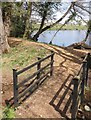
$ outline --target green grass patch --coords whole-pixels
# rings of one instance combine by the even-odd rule
[[[31,64],[36,61],[37,61],[37,57],[41,57],[41,58],[45,57],[48,53],[49,51],[46,49],[40,46],[32,45],[25,45],[21,43],[21,44],[15,47],[11,48],[10,52],[6,54],[3,54],[2,57],[3,62],[2,66],[4,70],[5,69],[10,68],[8,69],[18,68],[20,69],[25,67]]]
[[[11,119],[15,118],[15,113],[14,109],[7,106],[3,109],[3,119],[8,120],[6,119],[10,119],[13,120]]]
[[[86,30],[87,28],[87,26],[85,25],[75,25],[71,24],[73,25],[69,24],[67,24],[61,28],[61,30]],[[49,29],[50,30],[56,30],[60,29],[60,28],[62,25],[63,24],[58,24]],[[40,24],[33,24],[33,28],[34,30],[38,30],[40,26]]]

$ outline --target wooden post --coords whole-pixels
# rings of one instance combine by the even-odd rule
[[[79,81],[78,83],[79,79],[78,77],[79,76],[73,78],[73,85],[74,85],[73,89],[72,100],[71,113],[71,119],[74,120],[75,120],[77,116],[78,106],[78,87]]]
[[[14,107],[17,107],[18,105],[18,90],[17,81],[18,83],[17,78],[17,72],[16,74],[17,70],[15,69],[13,69],[13,85],[14,97]]]
[[[40,61],[37,65],[37,69],[38,71],[41,67],[41,63]],[[40,73],[37,74],[37,79],[41,78],[40,77]],[[38,57],[38,61],[39,60],[42,58]]]
[[[85,85],[87,86],[88,74],[89,67],[90,63],[90,53],[88,53],[87,60],[87,64],[86,68],[87,66],[86,71],[86,81]]]
[[[81,105],[83,103],[84,99],[84,90],[86,82],[86,61],[83,61],[83,65],[82,78],[81,91]]]
[[[53,74],[53,63],[52,63],[50,69],[50,76],[54,75]],[[54,57],[53,51],[51,51],[52,55],[51,56],[51,62],[53,61]]]

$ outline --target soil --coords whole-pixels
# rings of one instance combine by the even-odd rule
[[[72,82],[72,78],[77,74],[82,61],[82,57],[84,57],[89,51],[91,54],[91,50],[83,50],[67,48],[63,47],[59,47],[45,44],[32,42],[24,41],[24,43],[26,46],[30,44],[31,45],[41,46],[47,49],[52,50],[55,52],[54,61],[54,68],[53,75],[51,78],[50,76],[39,86],[38,87],[31,95],[27,95],[25,99],[22,103],[16,110],[15,112],[16,114],[16,118],[62,118],[60,119],[67,118],[67,119],[71,118],[70,110],[71,104],[71,95],[73,87]],[[13,85],[12,74],[7,70],[5,71],[3,71],[2,90],[2,105],[5,106],[8,100],[13,97]],[[89,86],[91,86],[91,71],[89,71]],[[87,101],[91,102],[91,97],[87,97]],[[89,92],[85,95],[91,95]],[[89,118],[91,115],[91,113],[89,113]],[[18,44],[20,44],[20,40]],[[13,44],[11,41],[11,45]]]

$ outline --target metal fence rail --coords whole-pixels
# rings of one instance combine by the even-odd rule
[[[53,65],[54,59],[53,61],[54,57],[54,53],[55,52],[51,51],[51,54],[47,56],[46,57],[41,59],[41,58],[38,57],[38,61],[27,67],[19,71],[18,71],[15,69],[13,69],[13,83],[14,97],[14,107],[17,107],[18,106],[18,102],[20,98],[25,96],[30,90],[31,89],[36,85],[39,85],[40,81],[45,78],[49,73],[51,77],[53,74]],[[19,75],[32,68],[33,67],[36,66],[37,67],[37,71],[32,74],[32,75],[28,77],[24,80],[22,82],[18,83],[18,75]],[[34,78],[38,79],[34,82],[34,84],[28,86],[26,89],[22,90],[21,94],[20,92],[19,94],[19,88],[21,87],[31,79],[33,78]],[[43,62],[48,59],[50,58],[50,62],[46,65],[42,67],[41,64]],[[50,69],[51,70],[47,71],[47,73],[42,76],[41,75],[40,73],[42,73],[44,69],[45,70],[46,68],[50,67]]]

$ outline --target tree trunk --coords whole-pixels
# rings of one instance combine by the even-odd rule
[[[89,44],[91,47],[91,14],[89,14],[89,21],[90,21],[89,25],[90,23],[89,28],[90,30],[88,40],[89,38]],[[91,13],[91,0],[89,3],[89,10]]]
[[[0,54],[3,53],[7,53],[9,51],[9,47],[7,39],[7,35],[5,33],[4,25],[2,17],[2,13],[1,6],[0,7]]]
[[[89,29],[88,28],[85,39],[82,41],[86,42],[88,37],[90,33]]]
[[[38,39],[38,38],[42,31],[42,27],[43,28],[46,16],[45,14],[42,19],[42,21],[40,27],[38,31],[34,36],[33,38],[36,42]]]
[[[43,14],[43,16],[41,22],[40,27],[38,31],[34,36],[33,38],[36,42],[38,39],[38,38],[42,31],[42,29],[44,25],[46,18],[47,14],[47,10],[45,10]],[[47,7],[48,7],[48,6],[47,5]]]
[[[23,37],[25,39],[29,39],[30,38],[31,28],[32,30],[30,19],[32,11],[32,2],[28,2],[28,7],[27,11],[26,24],[25,31]]]
[[[8,38],[10,35],[10,29],[11,21],[9,16],[6,16],[5,19],[4,23],[4,27],[5,33],[7,36]]]

